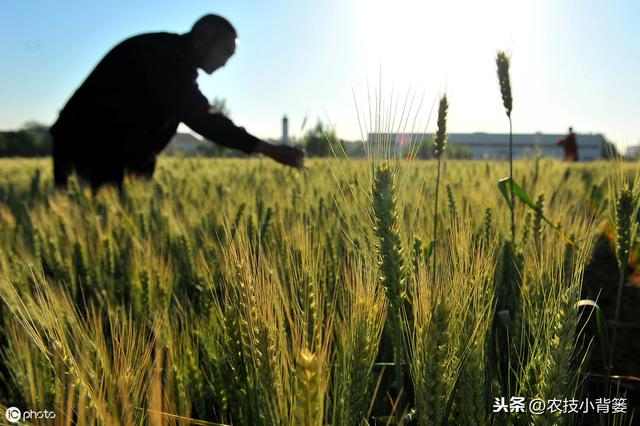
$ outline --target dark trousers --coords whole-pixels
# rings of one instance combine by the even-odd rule
[[[92,145],[88,146],[76,139],[59,135],[53,135],[53,159],[54,179],[56,187],[66,187],[70,176],[74,171],[80,179],[89,183],[94,191],[105,185],[114,185],[122,189],[125,174],[132,174],[146,178],[152,178],[156,163],[156,152],[145,152],[129,153],[113,144],[114,139],[102,140],[95,138],[91,138]]]

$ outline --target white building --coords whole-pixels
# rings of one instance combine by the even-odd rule
[[[181,153],[185,155],[195,155],[199,146],[209,144],[191,133],[181,132],[177,132],[162,153],[168,155],[176,155]]]
[[[628,146],[626,150],[626,158],[629,159],[639,159],[640,157],[640,145],[631,145],[633,146]]]
[[[509,153],[509,134],[473,133],[452,133],[447,136],[447,144],[466,147],[472,154],[474,159],[497,159],[501,160],[508,159]],[[536,133],[534,134],[513,134],[513,155],[514,159],[526,156],[536,156],[538,152],[542,155],[562,159],[564,154],[563,148],[555,143],[566,136],[566,134],[548,134]],[[424,140],[431,141],[434,134],[412,133],[369,133],[368,138],[369,144],[375,145],[394,146],[397,153]],[[605,140],[601,134],[576,134],[578,147],[578,157],[580,161],[590,161],[604,159]]]

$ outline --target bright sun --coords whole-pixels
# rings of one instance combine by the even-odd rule
[[[360,0],[357,15],[361,46],[366,59],[373,65],[382,63],[385,70],[394,69],[388,77],[411,77],[414,71],[418,73],[430,72],[432,77],[450,77],[452,72],[459,67],[467,67],[477,59],[484,58],[491,62],[497,48],[510,50],[516,44],[528,44],[533,11],[539,12],[540,6],[535,6],[531,2],[496,0],[475,1],[471,0],[444,1],[440,0],[397,0],[392,2],[379,0]]]

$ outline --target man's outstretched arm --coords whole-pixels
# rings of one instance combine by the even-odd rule
[[[187,89],[176,94],[172,103],[177,112],[179,119],[190,128],[205,138],[226,147],[240,150],[248,154],[256,152],[263,154],[284,165],[300,168],[304,166],[304,151],[294,147],[283,145],[274,145],[264,141],[250,134],[242,127],[237,126],[228,118],[217,112],[212,112],[208,101],[198,88],[197,84],[194,80]]]
[[[261,153],[280,163],[294,167],[303,167],[304,152],[297,148],[270,144],[248,133],[244,128],[237,126],[228,118],[222,114],[211,111],[211,107],[207,99],[200,91],[196,81],[197,73],[180,66],[170,67],[176,72],[168,73],[154,73],[153,69],[149,69],[149,64],[145,64],[148,77],[147,81],[158,101],[164,104],[168,108],[174,111],[178,119],[203,137],[225,147],[239,150],[249,154],[256,152]]]
[[[274,145],[260,139],[248,133],[244,128],[236,126],[230,119],[219,113],[212,113],[208,111],[201,115],[194,113],[191,114],[187,113],[182,121],[193,130],[207,139],[211,140],[223,146],[240,150],[248,154],[253,153],[260,153],[282,164],[293,167],[300,168],[304,166],[304,152],[300,149],[294,147],[283,145]]]
[[[304,151],[295,147],[283,145],[274,145],[264,141],[261,141],[255,148],[254,152],[263,154],[282,164],[298,168],[304,167]]]

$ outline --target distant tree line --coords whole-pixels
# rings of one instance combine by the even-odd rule
[[[29,122],[24,125],[22,129],[14,131],[0,131],[0,157],[39,157],[50,156],[52,149],[52,144],[48,126],[34,122]]]
[[[617,159],[621,157],[621,156],[616,147],[613,143],[606,139],[604,139],[603,149],[602,150],[602,154],[603,158],[608,159]],[[633,159],[628,159],[631,160]]]
[[[26,122],[22,129],[11,131],[0,131],[0,157],[42,157],[51,155],[52,149],[52,143],[48,126],[37,122]],[[294,141],[295,145],[303,147],[309,157],[344,157],[357,158],[366,156],[365,143],[361,141],[348,141],[338,138],[336,131],[318,119],[316,126],[308,130],[300,140]],[[191,155],[207,157],[234,157],[245,156],[241,152],[220,146],[214,143],[204,141],[197,145],[195,150]],[[410,157],[418,159],[433,159],[434,149],[432,137],[424,137],[419,144],[404,148],[401,152],[404,157]],[[449,144],[446,149],[447,158],[454,159],[472,159],[472,153],[467,147]],[[614,144],[605,139],[602,155],[607,159],[621,157]],[[212,108],[229,116],[228,107],[223,99],[215,99]],[[280,143],[280,140],[268,140],[273,143]]]

